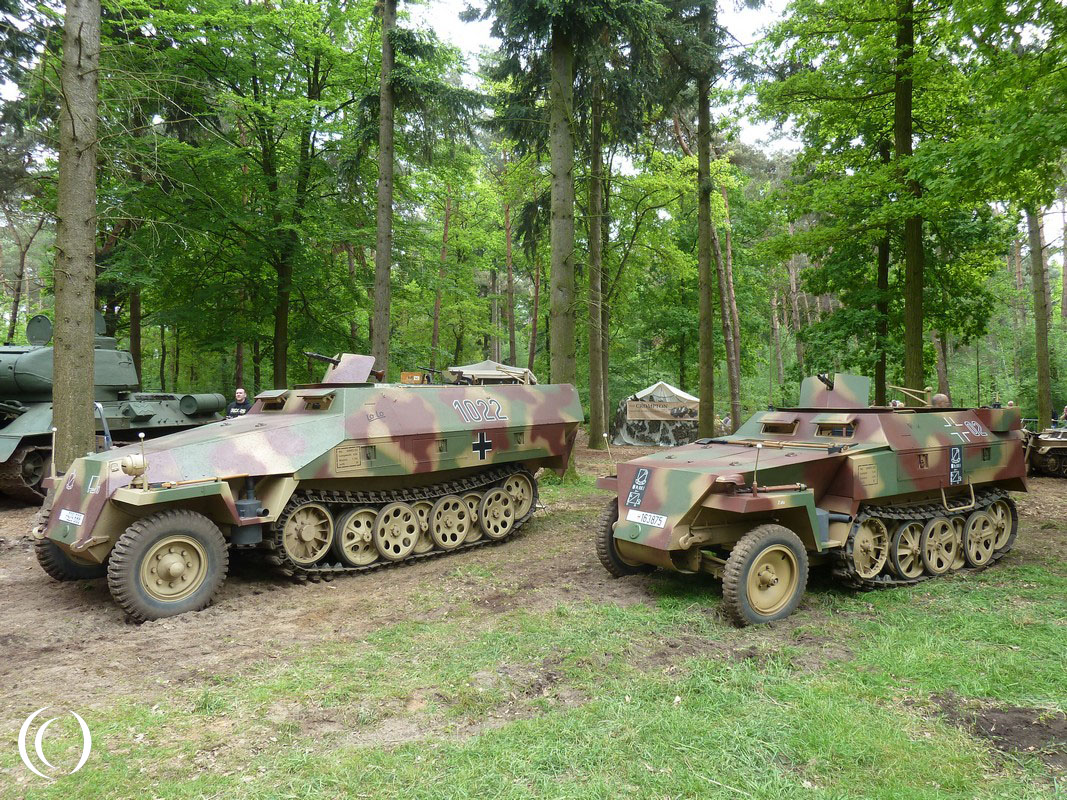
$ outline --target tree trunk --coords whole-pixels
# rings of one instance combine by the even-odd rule
[[[551,383],[576,383],[575,327],[574,224],[574,181],[573,176],[574,142],[571,121],[573,110],[574,64],[574,43],[570,32],[561,24],[553,24],[551,39],[550,116],[551,184],[551,244],[549,352]]]
[[[498,271],[494,268],[490,268],[490,334],[489,341],[490,359],[499,363],[501,359],[500,314],[500,308],[498,286]]]
[[[539,299],[541,279],[541,267],[538,254],[535,250],[534,257],[534,287],[532,303],[531,328],[527,368],[532,371],[534,366],[538,328],[539,303]]]
[[[876,331],[878,358],[875,368],[875,406],[887,406],[887,355],[889,320],[889,284],[890,238],[888,233],[878,242],[876,257],[877,265],[876,286],[877,290],[876,309],[877,314]]]
[[[130,320],[129,337],[129,348],[137,376],[138,388],[142,385],[142,324],[141,291],[139,287],[133,286],[129,292],[129,316]]]
[[[726,225],[724,237],[725,273],[725,286],[727,294],[726,303],[733,334],[733,348],[735,368],[739,371],[739,366],[741,357],[739,316],[737,308],[733,275],[732,226],[727,189],[720,185],[720,191],[724,204]],[[740,424],[739,419],[735,417],[735,425]]]
[[[235,346],[234,388],[244,388],[244,343],[238,342]]]
[[[509,347],[509,354],[507,363],[512,366],[517,365],[517,347],[515,317],[515,295],[511,221],[510,216],[510,203],[504,203],[505,250],[507,277],[507,294],[506,307]]]
[[[94,391],[94,342],[96,202],[96,170],[101,9],[99,0],[67,0],[64,19],[59,124],[59,177],[57,193],[57,219],[55,275],[55,313],[53,423],[56,428],[54,461],[58,471],[66,471],[74,459],[95,450]]]
[[[396,27],[397,0],[380,0],[382,19],[382,57],[380,81],[380,112],[377,201],[377,230],[375,260],[374,299],[372,321],[372,352],[377,370],[387,371],[389,358],[392,243],[393,237],[394,103],[392,77],[394,54],[392,35]]]
[[[1043,247],[1039,217],[1041,210],[1037,208],[1026,208],[1026,214],[1028,227],[1033,295],[1037,370],[1038,430],[1050,424],[1052,417],[1051,384],[1049,358],[1048,323],[1049,316],[1046,304],[1045,269],[1043,254]]]
[[[431,369],[435,369],[438,348],[443,285],[446,275],[446,264],[448,249],[449,228],[452,210],[452,203],[451,196],[447,194],[444,213],[442,242],[438,275],[433,314],[430,360],[429,365]]]
[[[180,330],[176,325],[173,330],[174,336],[173,359],[173,365],[172,382],[175,391],[178,391],[180,372]]]
[[[609,434],[613,415],[610,399],[610,298],[606,290],[604,276],[605,255],[608,251],[610,243],[610,203],[611,199],[610,182],[610,165],[604,163],[602,167],[601,192],[601,246],[602,258],[601,281],[601,322],[600,320],[602,394],[601,399],[606,429]]]
[[[253,365],[253,396],[259,393],[262,387],[261,361],[263,356],[258,339],[253,339],[253,353],[252,357]]]
[[[600,327],[602,320],[602,274],[603,270],[602,225],[602,173],[603,169],[601,87],[599,81],[593,90],[591,114],[590,149],[591,158],[589,184],[588,243],[589,250],[588,345],[589,369],[589,430],[588,445],[590,449],[603,449],[605,445],[604,435],[606,430],[603,398],[603,360],[601,351],[603,343]]]
[[[916,214],[905,219],[904,228],[905,273],[904,288],[904,382],[909,388],[922,389],[926,385],[923,363],[923,299],[924,277],[923,218]],[[900,164],[902,179],[909,168],[907,163],[913,152],[913,119],[912,114],[913,84],[911,60],[914,54],[915,33],[914,0],[898,0],[898,11],[896,41],[896,65],[894,83],[894,139],[896,158]],[[908,190],[917,200],[921,195],[921,189],[915,180],[907,179]],[[908,396],[905,402],[910,405],[918,404],[918,400]]]
[[[781,328],[779,320],[779,302],[778,289],[774,288],[772,295],[771,318],[773,346],[774,350],[776,386],[782,384],[784,380],[784,367],[781,343]]]
[[[160,341],[159,381],[161,392],[166,392],[166,365],[167,357],[166,334],[166,326],[161,324],[159,327]]]
[[[739,371],[733,326],[728,305],[729,290],[728,289],[724,261],[716,226],[711,223],[712,253],[715,260],[719,291],[719,301],[726,360],[728,389],[730,399],[731,415],[730,424],[727,428],[727,433],[731,433],[740,423],[741,410],[740,401]]]
[[[14,279],[13,293],[7,337],[6,341],[13,342],[15,337],[19,313],[19,308],[21,300],[23,278],[25,269],[26,254],[20,247],[19,262],[17,270]]]
[[[795,340],[795,347],[797,362],[802,373],[804,369],[804,346],[800,337],[801,323],[799,304],[799,289],[798,270],[795,254],[788,259],[787,268],[789,283],[789,297],[792,326]],[[791,221],[789,227],[789,235],[794,236],[794,227]]]
[[[714,386],[715,355],[713,338],[714,324],[714,313],[712,299],[712,238],[710,160],[710,79],[704,75],[697,79],[698,124],[697,147],[698,175],[698,280],[699,302],[699,379],[698,433],[702,437],[715,437]],[[707,4],[700,6],[700,26],[706,33],[709,13]]]
[[[935,330],[931,330],[930,333],[931,340],[934,345],[936,353],[936,367],[938,383],[938,392],[946,395],[949,399],[951,405],[951,394],[949,386],[947,360],[947,339],[943,337]]]

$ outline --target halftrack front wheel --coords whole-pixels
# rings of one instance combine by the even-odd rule
[[[511,494],[503,488],[489,490],[483,497],[479,510],[479,523],[485,536],[492,540],[500,540],[507,537],[513,529],[516,523],[516,503]]]
[[[1008,552],[1013,546],[1018,532],[1018,514],[1016,506],[1013,500],[1009,498],[1002,498],[991,504],[986,510],[992,520],[996,532],[994,544],[994,550],[997,555]]]
[[[957,559],[957,550],[959,546],[955,529],[951,520],[945,517],[935,517],[926,523],[920,538],[920,553],[923,566],[928,573],[935,576],[941,575],[949,571]]]
[[[778,524],[763,524],[746,533],[732,549],[723,574],[723,589],[724,607],[729,618],[738,627],[780,620],[790,615],[798,605],[805,591],[808,573],[808,561],[806,549],[795,533]]]
[[[902,522],[897,528],[893,536],[890,551],[890,563],[894,571],[901,579],[915,579],[921,576],[924,571],[920,545],[924,526],[920,521]]]
[[[225,579],[228,566],[228,554],[226,542],[219,528],[206,516],[187,510],[168,510],[149,516],[130,525],[117,541],[111,553],[107,569],[108,585],[113,597],[129,616],[138,621],[153,620],[202,609],[210,605]]]
[[[605,507],[599,516],[596,532],[596,548],[599,559],[607,571],[616,578],[647,573],[653,571],[654,567],[650,565],[626,560],[620,555],[615,545],[614,526],[618,519],[618,503],[616,499],[612,499]]]
[[[333,553],[344,565],[354,567],[366,566],[377,560],[378,552],[372,541],[372,531],[377,513],[374,508],[356,508],[345,512],[337,519],[336,532],[332,546]]]
[[[995,543],[997,534],[993,518],[990,514],[983,510],[972,512],[967,518],[963,534],[963,546],[967,564],[973,567],[985,566],[991,560],[995,550]]]
[[[35,554],[41,567],[49,576],[58,581],[86,580],[104,578],[107,574],[107,565],[81,559],[66,552],[51,539],[43,538],[35,541]]]
[[[429,517],[430,534],[433,541],[444,550],[451,550],[456,548],[465,541],[471,528],[475,526],[471,518],[470,508],[464,499],[456,495],[446,495],[435,502]]]
[[[405,559],[414,551],[421,533],[421,527],[415,510],[408,504],[401,502],[394,502],[384,507],[379,513],[374,525],[372,533],[374,544],[383,557],[391,561],[399,561]]]
[[[285,520],[282,531],[282,545],[288,558],[299,567],[310,567],[319,561],[330,550],[334,537],[334,521],[329,509],[323,504],[316,502],[305,502],[293,509]]]

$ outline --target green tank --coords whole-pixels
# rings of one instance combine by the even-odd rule
[[[910,585],[961,569],[989,566],[1009,551],[1015,541],[1019,518],[1010,491],[1026,491],[1021,417],[1018,408],[869,407],[869,379],[839,374],[804,379],[799,406],[757,413],[732,435],[707,439],[618,465],[617,474],[598,479],[598,486],[616,491],[603,513],[595,542],[600,560],[611,574],[620,577],[661,567],[685,573],[707,572],[723,580],[723,607],[729,619],[739,626],[782,619],[796,609],[805,591],[809,564],[825,563],[842,584],[862,589]]]
[[[464,383],[434,385],[415,372],[402,384],[371,383],[373,357],[347,354],[333,359],[322,383],[261,392],[246,416],[75,460],[65,475],[56,478],[52,505],[42,510],[35,532],[37,557],[44,571],[58,580],[106,577],[114,600],[135,620],[156,619],[205,608],[224,584],[231,549],[259,549],[276,568],[299,579],[323,580],[506,540],[538,509],[537,473],[542,468],[565,472],[583,413],[573,385],[538,385],[525,376],[494,385],[480,384],[467,375]]]
[[[42,481],[50,470],[52,439],[53,348],[49,346],[53,326],[45,315],[37,315],[27,323],[28,346],[3,345],[0,349],[0,493],[37,504],[43,498]],[[117,349],[116,339],[102,335],[102,317],[98,317],[94,351],[95,392],[93,399],[98,433],[119,443],[136,441],[140,432],[153,437],[218,420],[218,414],[226,405],[222,394],[178,394],[138,392],[138,379],[131,354]]]

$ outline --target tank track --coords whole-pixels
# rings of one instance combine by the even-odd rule
[[[327,581],[341,575],[357,574],[451,554],[486,545],[494,545],[508,541],[533,515],[537,502],[525,517],[517,521],[509,533],[501,539],[489,539],[483,535],[480,539],[446,550],[437,547],[424,553],[413,553],[397,562],[381,558],[365,566],[348,566],[337,562],[315,565],[310,567],[298,565],[289,558],[282,543],[284,527],[290,516],[298,507],[308,502],[322,503],[330,507],[344,506],[360,507],[369,506],[380,508],[393,502],[433,501],[447,495],[460,495],[473,491],[485,490],[500,484],[511,475],[524,469],[521,465],[515,465],[456,480],[428,486],[391,491],[361,492],[330,490],[297,490],[264,538],[267,549],[271,551],[268,561],[298,580]]]
[[[0,493],[27,502],[40,505],[45,495],[33,487],[27,485],[23,476],[23,466],[25,459],[31,452],[40,450],[49,451],[49,447],[31,445],[18,448],[7,461],[0,463]]]
[[[844,547],[831,549],[832,573],[839,582],[848,587],[864,591],[905,586],[913,586],[941,576],[923,575],[913,578],[902,578],[893,574],[888,562],[883,568],[883,572],[873,578],[864,578],[856,572],[853,565],[852,552],[855,533],[862,522],[870,518],[900,521],[927,521],[938,516],[946,516],[944,506],[939,503],[910,506],[864,506],[856,516]],[[999,499],[1010,499],[1009,493],[1001,489],[976,492],[976,506],[960,514],[967,514],[986,509]],[[953,572],[979,572],[993,565],[1009,552],[1009,548],[999,553],[995,553],[987,564],[977,567],[965,567]]]

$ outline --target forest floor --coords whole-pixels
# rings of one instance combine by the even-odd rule
[[[28,533],[33,510],[5,505],[0,511],[0,798],[241,798],[246,797],[491,798],[1047,798],[1067,796],[1067,481],[1038,477],[1020,503],[1020,530],[1015,550],[992,569],[906,588],[862,594],[840,589],[816,567],[803,604],[788,621],[737,631],[720,617],[721,590],[713,579],[667,574],[612,580],[596,560],[591,538],[596,515],[610,496],[592,484],[610,463],[606,454],[580,449],[578,484],[543,486],[546,507],[510,541],[408,566],[320,584],[298,585],[236,557],[219,601],[205,612],[139,625],[127,624],[102,582],[55,583],[37,567]],[[92,730],[93,753],[80,773],[48,783],[24,769],[15,744],[22,719],[44,705],[79,712]],[[72,717],[61,718],[47,744],[52,763],[74,764]],[[636,448],[614,448],[617,460],[641,453]]]

